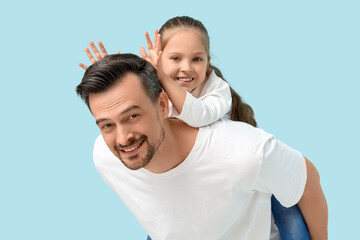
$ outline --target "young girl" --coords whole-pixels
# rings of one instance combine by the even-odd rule
[[[169,20],[160,28],[159,32],[155,31],[153,45],[147,32],[146,37],[148,49],[148,54],[142,46],[140,49],[141,56],[153,64],[157,70],[158,77],[172,104],[172,109],[171,116],[179,118],[188,124],[194,127],[201,127],[212,123],[223,117],[227,117],[235,121],[242,121],[257,127],[252,108],[248,105],[241,101],[241,97],[232,89],[224,79],[219,69],[210,64],[210,43],[207,31],[203,24],[199,21],[189,17],[176,17]],[[273,196],[272,198],[272,209],[275,221],[279,230],[282,239],[310,239],[303,219],[300,211],[297,206],[287,209],[281,206]],[[94,52],[98,60],[102,58],[95,46],[91,41],[90,45]],[[86,47],[85,51],[92,62],[96,62],[96,59],[91,55],[90,51]],[[108,56],[104,47],[99,41],[100,49],[104,57]],[[85,69],[88,67],[80,63],[81,67]]]

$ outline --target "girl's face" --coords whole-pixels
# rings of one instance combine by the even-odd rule
[[[167,44],[163,50],[162,61],[162,66],[164,73],[177,83],[188,92],[192,92],[197,87],[206,80],[207,76],[206,75],[209,64],[209,58],[202,38],[200,34],[197,30],[180,30],[171,36]]]

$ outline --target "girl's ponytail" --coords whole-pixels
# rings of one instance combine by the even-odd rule
[[[242,98],[238,95],[236,91],[230,87],[231,94],[232,98],[232,104],[230,114],[230,119],[234,121],[241,121],[249,124],[255,127],[257,127],[257,123],[254,116],[254,112],[250,105],[249,105],[242,101]],[[216,67],[210,64],[209,69],[214,70],[215,74],[219,77],[226,81],[223,76],[220,70]]]

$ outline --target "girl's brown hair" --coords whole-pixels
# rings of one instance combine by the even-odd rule
[[[162,51],[166,45],[171,37],[174,33],[180,30],[197,30],[201,35],[204,41],[205,48],[210,60],[210,41],[209,36],[207,30],[201,21],[192,18],[187,16],[183,16],[170,19],[160,28],[159,32],[161,35],[161,39]],[[257,128],[257,124],[254,115],[254,111],[249,105],[242,101],[241,97],[230,87],[231,94],[232,98],[232,105],[230,115],[230,119],[234,121],[241,121],[249,124]],[[223,76],[220,70],[216,67],[210,64],[207,74],[210,74],[213,69],[216,75],[226,81]]]

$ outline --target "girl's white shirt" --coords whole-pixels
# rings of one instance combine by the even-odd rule
[[[232,99],[229,84],[219,77],[218,77],[213,70],[206,81],[205,81],[190,93],[186,91],[186,98],[183,107],[182,112],[179,114],[170,102],[170,112],[169,116],[178,118],[185,122],[189,125],[193,127],[200,127],[205,126],[211,124],[224,117],[229,118],[229,114],[231,107]]]

